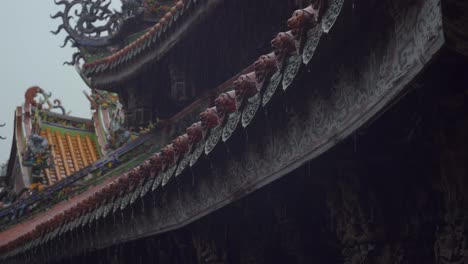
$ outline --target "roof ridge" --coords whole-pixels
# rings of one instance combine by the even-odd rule
[[[139,54],[144,50],[150,47],[160,37],[162,33],[166,32],[169,27],[190,7],[192,2],[196,4],[197,0],[180,0],[154,25],[146,30],[148,31],[123,48],[109,56],[89,63],[85,63],[82,67],[83,73],[87,76],[113,69],[122,63],[127,61],[133,57]]]
[[[23,252],[55,238],[66,232],[70,231],[106,216],[111,211],[122,210],[139,197],[145,196],[149,190],[155,190],[163,187],[175,176],[179,175],[189,166],[194,166],[202,154],[209,155],[213,149],[217,146],[219,141],[227,142],[235,130],[240,125],[245,128],[250,124],[261,105],[266,106],[277,92],[281,85],[284,91],[289,87],[302,68],[310,62],[320,41],[322,34],[330,31],[341,11],[345,0],[331,0],[332,6],[327,6],[328,0],[318,0],[319,5],[311,5],[303,9],[296,10],[288,22],[289,31],[279,33],[271,42],[273,49],[271,53],[263,55],[255,62],[252,71],[239,77],[222,93],[216,98],[214,107],[208,108],[200,114],[200,121],[194,123],[186,129],[186,133],[177,137],[157,153],[131,170],[117,177],[98,192],[71,208],[38,225],[32,230],[0,247],[0,259],[10,257]]]

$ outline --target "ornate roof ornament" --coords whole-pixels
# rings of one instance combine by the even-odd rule
[[[112,45],[115,39],[119,37],[124,24],[127,20],[137,16],[142,13],[142,4],[137,0],[121,0],[122,4],[122,12],[108,9],[113,0],[60,0],[55,4],[64,6],[64,10],[58,12],[50,18],[54,19],[61,18],[62,22],[55,31],[51,31],[55,36],[64,29],[68,34],[62,46],[63,47],[70,41],[73,47],[93,47],[97,48]],[[72,62],[67,62],[64,64],[74,65],[81,57],[80,52],[73,54]]]
[[[71,113],[66,111],[61,102],[59,99],[56,99],[51,102],[52,93],[46,93],[44,90],[37,86],[35,86],[28,88],[28,89],[25,93],[25,105],[29,111],[30,107],[40,107],[40,109],[49,112],[53,109],[60,109],[62,115],[68,115]],[[37,100],[35,99],[37,95],[41,95],[42,97]]]

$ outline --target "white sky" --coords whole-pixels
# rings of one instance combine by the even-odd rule
[[[52,20],[50,15],[60,11],[63,6],[56,6],[53,0],[16,0],[12,1],[3,1],[0,10],[0,123],[6,123],[6,127],[0,128],[0,135],[8,138],[0,141],[0,163],[8,160],[11,148],[14,111],[16,107],[22,105],[24,101],[24,94],[28,87],[37,85],[48,92],[52,92],[52,98],[60,99],[67,111],[72,111],[71,116],[76,116],[90,118],[91,114],[89,103],[83,94],[83,90],[89,90],[79,76],[74,67],[61,65],[65,61],[69,61],[74,51],[71,47],[61,48],[65,35],[65,30],[58,36],[51,34],[49,30],[55,30],[60,23],[60,19]],[[119,0],[114,0],[113,6],[120,6]]]

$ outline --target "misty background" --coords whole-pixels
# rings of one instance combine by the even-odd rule
[[[5,127],[0,127],[0,136],[6,137],[6,140],[0,140],[0,164],[8,160],[10,154],[13,135],[14,112],[16,107],[24,104],[24,94],[27,88],[35,85],[40,86],[44,91],[52,93],[52,99],[60,99],[67,112],[71,111],[71,116],[91,118],[90,104],[83,94],[83,90],[90,91],[81,79],[73,66],[65,66],[61,64],[65,61],[70,61],[72,55],[76,49],[70,47],[60,48],[66,35],[64,30],[57,36],[50,33],[51,30],[55,30],[61,23],[61,19],[51,19],[50,16],[63,9],[63,5],[59,6],[55,4],[53,0],[16,0],[14,1],[3,1],[0,11],[0,30],[1,34],[0,47],[1,56],[0,61],[0,124],[6,123]],[[111,6],[116,9],[120,8],[120,1],[114,0]]]

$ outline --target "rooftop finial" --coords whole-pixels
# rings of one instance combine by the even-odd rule
[[[113,39],[119,32],[123,23],[125,16],[121,13],[109,9],[112,0],[74,0],[72,1],[62,0],[54,3],[58,5],[65,5],[64,12],[60,11],[50,17],[54,19],[61,18],[63,23],[58,27],[56,31],[50,31],[54,34],[58,34],[62,30],[64,30],[69,34],[64,41],[64,46],[70,41],[72,41],[74,46],[94,46],[96,47],[108,45],[111,39]]]

